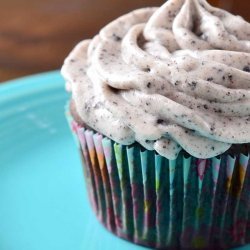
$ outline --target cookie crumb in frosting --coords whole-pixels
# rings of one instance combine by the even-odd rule
[[[243,69],[243,71],[248,72],[250,72],[250,66],[245,66]]]

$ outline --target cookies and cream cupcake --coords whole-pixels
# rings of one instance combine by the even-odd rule
[[[110,230],[119,236],[139,244],[157,248],[203,248],[216,247],[225,248],[250,243],[250,195],[249,145],[250,141],[250,24],[241,17],[211,6],[204,0],[169,0],[161,8],[147,8],[136,10],[117,19],[105,27],[91,40],[85,40],[77,45],[66,59],[62,69],[67,89],[72,95],[68,111],[73,129],[78,136],[84,161],[84,166],[91,202],[100,221]]]

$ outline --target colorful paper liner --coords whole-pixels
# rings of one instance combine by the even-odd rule
[[[81,150],[87,187],[92,206],[100,222],[109,230],[118,236],[135,243],[150,247],[164,249],[225,249],[231,247],[240,246],[250,242],[250,166],[249,155],[224,155],[205,160],[192,157],[181,153],[176,160],[169,160],[152,151],[146,150],[137,143],[131,146],[124,146],[116,143],[106,137],[92,131],[85,129],[72,120],[70,124],[77,137]]]

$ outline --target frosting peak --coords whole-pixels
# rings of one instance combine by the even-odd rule
[[[149,150],[155,150],[160,154],[170,159],[175,159],[182,148],[193,156],[201,158],[209,158],[223,153],[233,144],[250,142],[250,25],[240,17],[211,6],[204,0],[170,0],[159,8],[146,8],[134,11],[117,19],[101,30],[100,34],[93,39],[84,41],[78,44],[65,61],[62,72],[67,82],[67,89],[72,92],[72,97],[76,105],[77,111],[82,120],[94,129],[120,143],[127,145],[137,141]]]

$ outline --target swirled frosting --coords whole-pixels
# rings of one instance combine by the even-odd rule
[[[77,112],[83,121],[92,128],[119,143],[129,145],[136,141],[149,150],[155,150],[161,155],[169,159],[175,159],[182,148],[194,157],[209,158],[220,154],[229,149],[232,144],[250,143],[250,24],[240,17],[211,6],[204,0],[170,0],[159,8],[146,8],[137,10],[119,18],[106,26],[91,40],[86,40],[78,44],[66,59],[61,71],[67,82],[67,89],[72,92],[72,98],[76,106]]]

